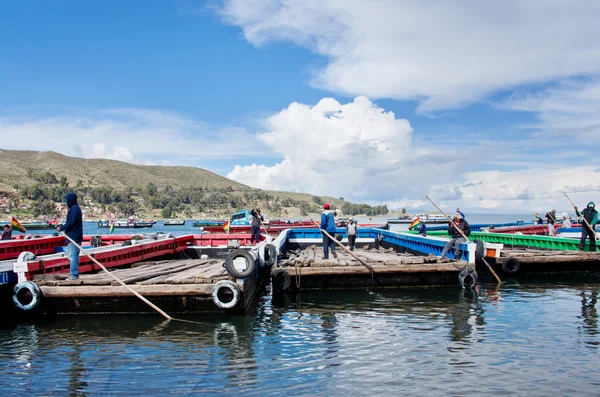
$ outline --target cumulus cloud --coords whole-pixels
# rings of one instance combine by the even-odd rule
[[[386,111],[365,97],[358,97],[350,103],[342,104],[331,98],[324,98],[315,105],[294,103],[264,121],[265,132],[257,134],[257,138],[283,159],[273,166],[261,164],[236,165],[227,177],[252,186],[267,189],[306,192],[318,195],[342,196],[348,200],[376,204],[386,203],[390,209],[408,208],[433,209],[424,196],[429,195],[447,208],[457,207],[473,210],[496,212],[524,212],[539,211],[546,207],[569,208],[562,191],[572,192],[577,199],[600,193],[600,185],[595,182],[600,176],[600,169],[591,162],[574,164],[563,162],[570,157],[553,157],[548,155],[549,144],[545,146],[546,151],[538,155],[532,141],[528,140],[529,148],[522,148],[523,141],[470,143],[457,136],[438,147],[432,140],[415,139],[415,134],[408,120],[399,118],[392,112]],[[521,157],[529,158],[517,161]]]
[[[258,139],[273,151],[281,156],[283,160],[274,166],[256,165],[237,166],[227,175],[231,179],[261,188],[307,192],[320,195],[340,196],[358,201],[391,199],[403,192],[413,195],[426,193],[427,186],[424,182],[434,183],[446,180],[465,165],[465,158],[444,155],[432,145],[421,147],[414,145],[412,138],[413,130],[408,120],[397,118],[393,112],[387,112],[365,97],[357,97],[350,103],[342,104],[331,98],[324,98],[313,106],[297,103],[293,103],[265,121],[266,132],[258,134]],[[438,158],[434,163],[430,158]]]
[[[592,0],[578,1],[576,5],[560,0],[545,1],[541,7],[539,0],[508,0],[500,2],[386,0],[318,0],[293,1],[287,0],[223,0],[220,12],[226,22],[241,27],[247,41],[258,46],[277,40],[291,41],[325,57],[328,65],[315,71],[313,85],[350,95],[365,95],[374,98],[415,99],[420,101],[420,110],[428,111],[457,107],[480,99],[496,91],[510,89],[526,84],[545,82],[572,76],[589,75],[600,72],[600,46],[592,38],[600,36],[600,25],[597,21],[600,10],[600,2]]]
[[[108,109],[95,111],[84,110],[74,114],[56,116],[6,115],[0,114],[0,147],[7,149],[36,150],[52,150],[68,155],[89,158],[105,158],[140,164],[172,164],[201,166],[209,161],[223,161],[256,156],[256,146],[263,146],[254,136],[242,128],[222,126],[214,126],[171,112],[143,109]],[[265,151],[264,156],[271,155]]]

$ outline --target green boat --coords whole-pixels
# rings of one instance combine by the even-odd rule
[[[34,222],[32,223],[21,223],[22,226],[27,230],[48,230],[55,229],[60,226],[62,225],[60,224],[51,224],[43,222]],[[10,223],[2,223],[4,224],[0,224],[0,228],[3,228],[6,224],[10,225]]]
[[[494,243],[499,243],[504,244],[505,248],[524,247],[550,250],[579,251],[579,239],[575,239],[535,235],[522,235],[499,233],[473,232],[468,236],[472,240],[480,239],[485,242]],[[428,236],[447,236],[447,231],[432,231],[427,233]],[[586,241],[585,251],[589,251],[589,241]],[[410,231],[409,234],[417,234],[417,232]]]

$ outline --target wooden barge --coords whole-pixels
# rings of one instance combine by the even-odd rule
[[[410,254],[398,254],[392,250],[368,248],[354,250],[356,255],[371,266],[370,270],[355,258],[342,250],[337,249],[337,258],[322,259],[323,253],[322,247],[313,246],[307,248],[289,251],[279,262],[280,268],[274,269],[272,274],[274,289],[281,291],[294,290],[386,288],[402,286],[412,286],[459,285],[459,274],[470,265],[465,262],[443,262],[434,256],[414,256]]]
[[[275,247],[265,242],[255,246],[243,246],[244,239],[234,240],[232,246],[221,236],[213,235],[165,236],[140,240],[126,240],[121,244],[92,248],[86,251],[114,274],[120,274],[128,285],[141,294],[157,300],[174,313],[199,313],[233,311],[245,311],[256,297],[260,287],[269,281],[269,268],[277,259]],[[60,253],[38,257],[25,252],[17,261],[0,263],[0,273],[10,275],[19,274],[19,282],[12,280],[0,286],[1,311],[28,317],[46,313],[143,313],[151,310],[123,286],[106,283],[114,280],[87,256],[80,256],[80,280],[68,281],[69,263],[65,253]],[[218,253],[211,260],[208,253]],[[5,300],[12,301],[13,305],[6,304]]]
[[[262,284],[266,283],[268,272],[263,268],[257,268],[255,273],[248,277],[237,279],[228,274],[223,264],[223,260],[213,259],[181,259],[139,263],[127,269],[118,269],[111,272],[129,286],[163,310],[171,314],[188,313],[204,314],[231,311],[244,312],[251,306]],[[49,314],[85,314],[116,313],[139,314],[154,313],[153,309],[148,306],[124,287],[115,282],[107,273],[83,274],[79,280],[69,281],[58,275],[45,275],[35,276],[33,280],[41,292],[41,301],[37,311]]]

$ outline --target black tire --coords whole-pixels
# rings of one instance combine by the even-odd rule
[[[26,281],[17,284],[14,288],[12,298],[14,303],[17,308],[23,311],[30,311],[38,307],[43,297],[42,293],[38,286],[34,283],[30,281]]]
[[[270,267],[271,267],[276,263],[277,259],[277,250],[274,244],[266,244],[264,248],[264,260],[265,266]]]
[[[229,280],[221,280],[214,285],[212,292],[212,299],[216,306],[222,309],[232,309],[236,307],[240,301],[241,296],[240,291],[238,287],[233,281]],[[230,300],[224,298],[224,296],[230,297]],[[226,295],[223,295],[223,292],[226,292]]]
[[[252,274],[256,266],[255,262],[255,258],[247,251],[243,250],[237,250],[228,254],[225,263],[225,268],[228,274],[235,278],[246,278]],[[238,258],[243,258],[246,260],[248,267],[244,270],[237,270],[234,265],[234,260]]]
[[[517,274],[520,270],[521,265],[519,260],[518,259],[513,257],[508,257],[502,264],[502,270],[505,274],[512,275]]]
[[[277,269],[272,275],[272,282],[273,286],[276,291],[286,291],[290,289],[291,283],[291,278],[288,272],[282,269]]]
[[[476,264],[483,264],[483,260],[485,253],[485,245],[483,241],[479,239],[473,241],[476,245],[475,258]]]
[[[459,285],[464,289],[474,289],[478,282],[478,277],[477,273],[474,268],[464,267],[459,273],[458,277],[459,281]]]

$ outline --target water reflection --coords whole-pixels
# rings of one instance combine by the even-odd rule
[[[590,347],[597,348],[599,344],[599,341],[595,339],[598,334],[598,316],[597,309],[598,289],[594,288],[589,291],[581,291],[580,295],[581,299],[581,316],[584,322],[583,329],[587,335],[594,338],[585,342]]]
[[[60,317],[51,321],[0,328],[0,386],[5,396],[23,393],[34,395],[210,395],[214,394],[251,396],[258,395],[437,395],[522,394],[524,390],[535,390],[540,395],[576,395],[583,390],[591,390],[600,378],[600,369],[588,364],[598,358],[598,285],[564,284],[505,283],[500,287],[482,284],[477,291],[447,288],[317,292],[263,297],[252,314],[190,318],[203,324],[167,322],[156,316],[104,316]]]

